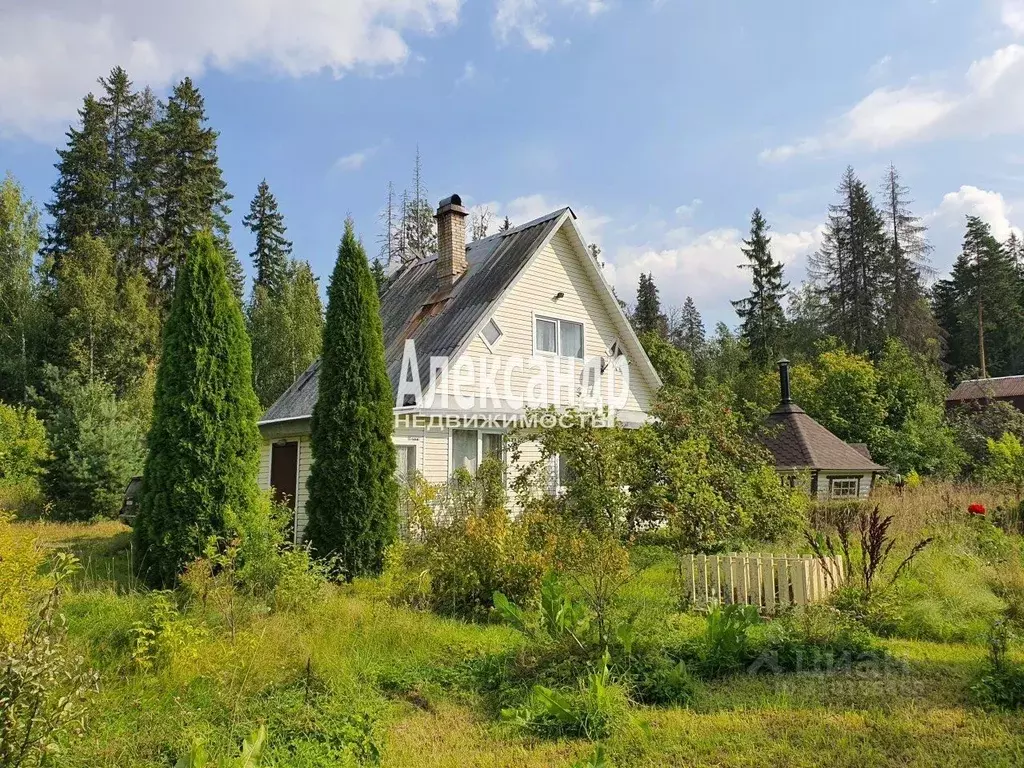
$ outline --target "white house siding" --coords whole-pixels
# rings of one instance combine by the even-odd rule
[[[500,397],[509,358],[530,359],[534,354],[534,316],[539,316],[581,322],[584,328],[584,357],[607,357],[613,342],[624,343],[601,288],[581,262],[564,231],[559,231],[541,251],[487,319],[494,319],[503,334],[493,349],[489,349],[479,334],[472,338],[465,353],[472,361],[486,359],[488,366],[496,366],[495,382]],[[569,405],[579,384],[583,361],[575,360],[575,377],[569,380],[569,358],[557,358],[562,366],[562,381],[557,402],[554,398],[553,356],[543,356],[549,361],[547,391],[552,404]],[[629,391],[625,410],[648,413],[654,397],[654,389],[632,360]],[[510,380],[514,392],[525,396],[531,379],[538,371],[519,366],[511,371]],[[441,381],[438,392],[455,393],[451,381]],[[494,402],[482,404],[485,409],[502,410]],[[560,300],[554,298],[560,292],[565,294]],[[458,407],[451,400],[448,408]]]

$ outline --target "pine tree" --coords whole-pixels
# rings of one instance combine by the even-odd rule
[[[24,402],[27,398],[32,376],[30,371],[39,321],[39,303],[38,288],[33,277],[34,258],[40,243],[39,211],[25,195],[23,190],[12,175],[8,175],[0,183],[0,399],[9,402]]]
[[[256,501],[260,439],[258,429],[259,405],[252,388],[251,353],[239,303],[235,299],[213,237],[207,232],[194,236],[187,256],[178,267],[174,297],[163,334],[163,347],[157,377],[153,421],[149,434],[140,511],[135,526],[135,535],[152,581],[171,585],[184,565],[201,554],[211,538],[226,534],[232,515],[244,515]]]
[[[692,298],[687,296],[681,311],[678,322],[672,333],[672,342],[678,348],[687,352],[695,362],[704,354],[706,346],[706,333],[702,318]]]
[[[667,320],[661,311],[658,290],[651,274],[641,273],[639,280],[637,292],[637,301],[632,318],[632,323],[637,334],[656,333],[663,338],[667,335]]]
[[[825,234],[819,251],[809,259],[808,272],[813,286],[823,300],[826,326],[822,329],[824,334],[838,337],[855,353],[879,348],[885,336],[885,305],[889,290],[887,263],[887,247],[883,220],[864,184],[856,176],[852,168],[847,168],[837,192],[841,202],[830,206]]]
[[[207,126],[204,99],[188,77],[174,88],[156,128],[159,135],[161,161],[158,174],[159,199],[159,214],[162,224],[158,247],[156,271],[156,284],[167,306],[173,293],[175,271],[181,267],[193,237],[201,231],[212,230],[236,297],[241,297],[241,267],[228,240],[229,228],[226,217],[231,212],[227,205],[231,197],[222,178],[217,155],[217,132]]]
[[[752,215],[749,239],[744,241],[742,251],[749,262],[740,268],[750,269],[752,277],[752,291],[748,297],[732,303],[742,323],[741,337],[748,345],[752,362],[760,367],[776,361],[783,351],[786,320],[782,302],[789,284],[783,283],[783,264],[774,259],[771,252],[771,239],[768,233],[770,228],[759,209],[755,209]]]
[[[890,293],[885,311],[884,325],[887,334],[899,339],[912,350],[923,353],[937,334],[936,324],[925,300],[926,294],[922,276],[931,272],[927,259],[931,249],[925,235],[926,228],[910,210],[909,189],[902,184],[896,168],[890,164],[882,191],[882,213],[885,223],[888,257],[886,266]]]
[[[292,243],[286,239],[283,215],[279,212],[277,202],[265,179],[258,185],[256,194],[250,204],[250,212],[243,219],[243,224],[255,235],[256,241],[254,249],[250,254],[255,271],[254,285],[264,286],[271,296],[281,296],[287,277],[288,262],[292,249]]]
[[[67,148],[57,151],[59,158],[57,165],[58,178],[52,188],[54,200],[45,206],[52,219],[47,229],[45,252],[49,259],[46,272],[50,277],[77,238],[85,236],[101,237],[110,230],[109,199],[111,186],[106,134],[107,116],[103,105],[90,94],[79,111],[80,128],[69,128]]]
[[[961,254],[956,260],[950,278],[937,284],[934,294],[934,307],[948,340],[947,361],[955,371],[977,367],[982,377],[1007,375],[1019,372],[1024,361],[1024,314],[1022,310],[1024,291],[1016,265],[992,234],[989,225],[976,216],[969,216]]]
[[[394,540],[397,532],[396,462],[395,451],[391,438],[393,399],[385,363],[381,320],[377,294],[363,247],[356,239],[352,219],[348,219],[328,291],[328,303],[317,398],[313,411],[311,441],[313,464],[309,485],[307,538],[319,556],[338,555],[347,578],[380,572],[385,548]]]

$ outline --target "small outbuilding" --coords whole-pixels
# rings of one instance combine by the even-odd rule
[[[991,402],[1000,401],[1008,402],[1019,410],[1024,411],[1024,375],[1014,375],[1001,377],[964,380],[946,397],[946,409],[952,409],[965,406],[983,406]]]
[[[781,395],[781,402],[767,418],[759,441],[774,455],[776,469],[784,480],[795,486],[798,482],[809,482],[809,493],[819,499],[841,499],[866,498],[873,488],[876,478],[887,469],[873,461],[866,445],[846,443],[812,418],[790,398],[789,360],[780,360],[779,364]]]

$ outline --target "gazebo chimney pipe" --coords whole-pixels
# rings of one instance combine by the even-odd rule
[[[778,361],[781,395],[781,404],[788,404],[792,402],[791,396],[789,368],[790,364],[788,359],[784,358]]]

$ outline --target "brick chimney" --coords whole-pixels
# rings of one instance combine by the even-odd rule
[[[438,233],[438,258],[436,268],[439,289],[449,289],[466,270],[468,265],[466,251],[466,218],[469,212],[463,207],[460,195],[454,194],[440,202],[435,216]]]

